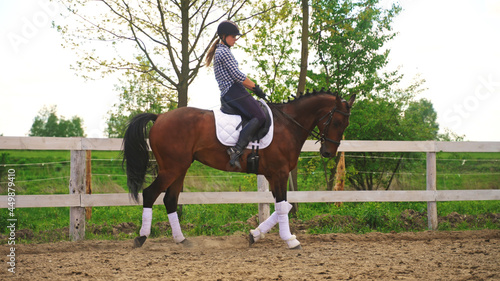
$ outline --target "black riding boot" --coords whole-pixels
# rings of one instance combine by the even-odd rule
[[[256,133],[261,126],[259,123],[257,118],[253,118],[247,123],[240,133],[239,138],[235,146],[228,149],[227,152],[230,157],[230,162],[229,162],[232,167],[236,166],[241,170],[241,164],[240,166],[239,159],[242,154],[244,150],[247,146],[251,139]]]

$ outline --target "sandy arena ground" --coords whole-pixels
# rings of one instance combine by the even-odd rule
[[[371,233],[366,235],[344,234],[310,235],[301,234],[297,237],[302,244],[302,250],[288,250],[277,233],[268,234],[265,239],[249,247],[246,235],[242,234],[224,237],[189,237],[194,247],[188,248],[173,243],[172,238],[149,239],[142,248],[134,249],[132,240],[124,241],[98,241],[66,242],[32,245],[16,245],[16,274],[9,273],[6,254],[10,246],[2,245],[0,280],[274,280],[496,280],[500,280],[500,230],[482,230],[459,232],[430,232],[389,234]]]

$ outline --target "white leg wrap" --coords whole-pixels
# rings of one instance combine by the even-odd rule
[[[273,212],[270,217],[263,222],[254,230],[250,230],[250,232],[254,238],[254,242],[256,242],[260,239],[264,238],[265,234],[266,233],[273,227],[278,223],[278,216],[276,212]]]
[[[149,236],[151,231],[152,217],[152,208],[143,208],[142,223],[142,225],[140,231],[140,236],[144,236],[148,237]]]
[[[288,214],[292,207],[292,205],[286,201],[281,201],[283,202],[276,203],[275,206],[276,213],[278,214],[279,231],[281,239],[285,240],[289,248],[294,248],[301,244],[296,238],[296,236],[291,234],[289,226]]]
[[[175,243],[179,243],[185,240],[185,238],[182,233],[179,221],[177,212],[173,212],[173,213],[168,214],[169,221],[172,231],[173,238]]]

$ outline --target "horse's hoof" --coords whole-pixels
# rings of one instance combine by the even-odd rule
[[[265,237],[264,233],[260,232],[260,231],[258,228],[254,230],[250,230],[249,237],[249,246],[251,246],[255,243],[261,239],[263,239]]]
[[[146,240],[147,238],[147,236],[139,236],[141,237],[136,237],[134,240],[134,248],[137,248],[142,247],[142,246]]]
[[[291,250],[301,250],[302,248],[300,244],[292,248],[288,248]]]
[[[249,235],[249,247],[250,247],[256,242],[253,235],[252,234],[251,232]]]
[[[195,245],[189,240],[185,239],[181,242],[176,244],[180,244],[184,247],[189,248],[191,248]]]

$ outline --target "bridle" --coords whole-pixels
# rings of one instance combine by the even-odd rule
[[[310,132],[310,136],[311,135],[318,140],[316,141],[322,144],[326,141],[330,142],[337,145],[338,146],[341,144],[340,141],[336,141],[326,137],[329,127],[335,113],[337,112],[345,116],[349,117],[351,114],[350,112],[345,112],[337,109],[336,105],[332,110],[327,113],[322,117],[318,120],[318,122],[326,118],[328,118],[327,119],[323,125],[325,126],[325,129],[323,133],[318,132],[314,130]],[[280,110],[280,112],[297,125],[306,131],[309,131],[305,128],[292,117],[284,112]],[[348,109],[350,109],[350,105],[346,103]]]
[[[333,140],[327,137],[326,136],[330,127],[331,126],[329,126],[332,120],[335,113],[337,112],[345,116],[349,117],[351,114],[350,112],[346,112],[339,110],[338,111],[336,105],[334,108],[318,120],[318,122],[326,118],[328,119],[323,124],[325,128],[323,132],[322,133],[315,131],[311,131],[311,135],[317,139],[317,142],[319,142],[322,144],[326,141],[330,142],[337,145],[338,146],[341,144],[340,141]],[[348,104],[347,105],[348,109],[350,108]]]

